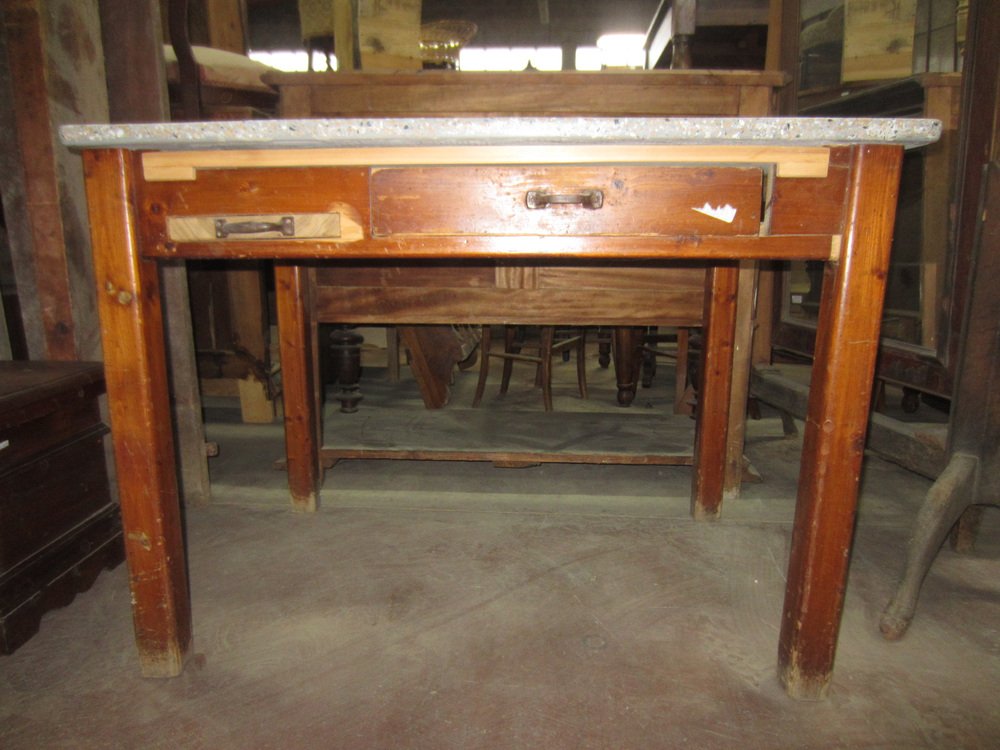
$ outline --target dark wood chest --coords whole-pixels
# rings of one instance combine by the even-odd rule
[[[102,569],[116,565],[124,558],[118,507],[111,499],[103,442],[107,429],[101,420],[97,398],[104,392],[103,366],[99,363],[59,362],[0,362],[0,653],[10,653],[37,632],[44,612],[68,604],[78,592],[88,589]]]

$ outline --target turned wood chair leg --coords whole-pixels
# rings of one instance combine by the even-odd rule
[[[552,348],[554,336],[554,326],[545,326],[540,329],[539,360],[538,368],[543,394],[543,402],[545,411],[554,411],[551,388],[552,378]]]
[[[473,407],[477,407],[481,401],[484,391],[489,372],[490,360],[489,354],[491,343],[491,327],[485,324],[482,328],[482,333],[480,343],[480,365],[479,376],[472,404]]]
[[[516,326],[506,326],[504,333],[504,353],[512,352],[516,353],[520,352],[521,347],[517,339],[518,332]],[[508,390],[510,381],[512,375],[513,361],[510,359],[504,359],[503,368],[501,381],[500,394],[506,394]]]

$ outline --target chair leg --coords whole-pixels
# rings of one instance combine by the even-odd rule
[[[587,399],[588,395],[586,377],[586,329],[582,327],[579,331],[579,339],[577,343],[577,372],[579,393],[582,399]]]
[[[514,326],[506,326],[504,333],[504,352],[509,353],[513,352],[516,353],[520,352],[520,345],[517,341],[517,328]],[[503,365],[500,394],[506,394],[508,390],[509,385],[512,374],[513,360],[505,357]]]
[[[540,329],[540,341],[539,352],[540,360],[539,364],[541,385],[543,394],[544,411],[553,411],[553,406],[551,389],[552,373],[552,349],[554,337],[554,327],[545,326]]]
[[[479,376],[472,404],[473,409],[478,406],[484,393],[486,382],[488,377],[490,362],[491,332],[489,324],[482,327],[482,333],[480,341],[480,367]]]

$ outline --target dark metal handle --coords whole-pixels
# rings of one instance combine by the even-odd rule
[[[590,209],[598,209],[602,207],[604,195],[602,190],[594,189],[567,194],[549,193],[538,190],[531,190],[526,193],[526,204],[529,209],[540,209],[555,205],[578,205]]]
[[[295,237],[294,216],[283,216],[279,222],[250,221],[234,222],[229,222],[225,219],[215,219],[216,238],[226,238],[233,234],[256,234],[268,232],[280,232],[283,236]]]

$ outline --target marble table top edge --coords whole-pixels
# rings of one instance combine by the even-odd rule
[[[118,148],[141,150],[246,149],[311,148],[542,145],[778,145],[819,146],[864,143],[894,143],[910,148],[930,144],[940,138],[942,124],[937,120],[906,118],[761,117],[757,118],[651,117],[478,117],[408,118],[301,119],[129,124],[64,125],[60,129],[61,142],[73,149]]]

